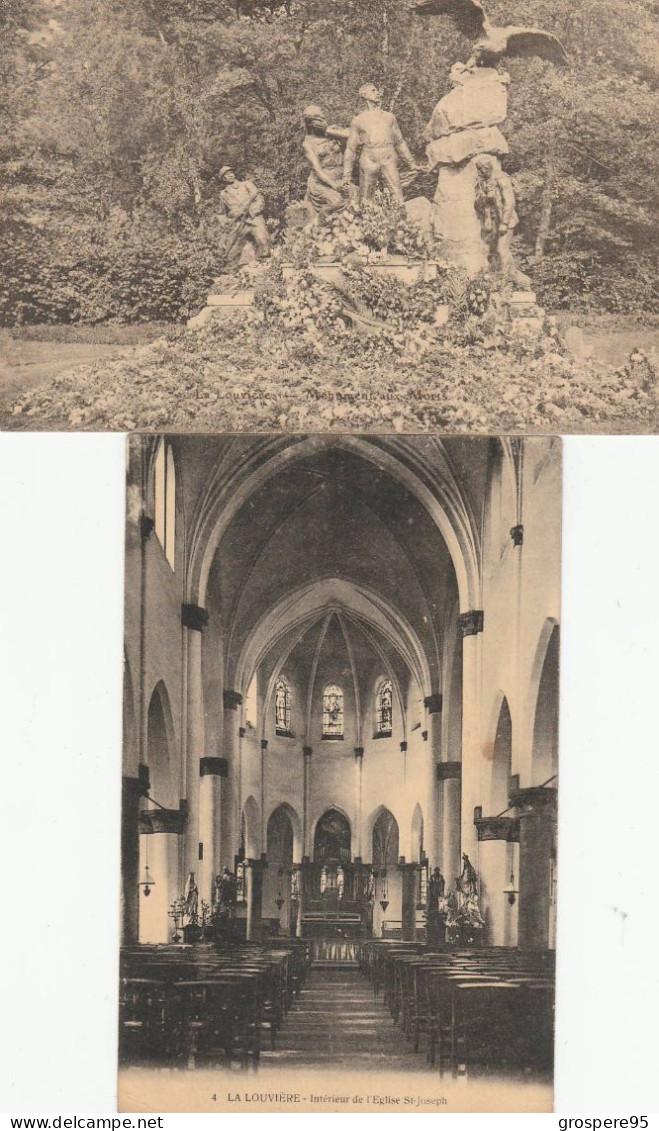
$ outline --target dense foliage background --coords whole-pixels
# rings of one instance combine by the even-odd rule
[[[301,110],[310,100],[323,102],[332,121],[345,125],[357,109],[357,87],[367,79],[380,83],[417,158],[423,159],[422,131],[436,101],[448,89],[450,64],[469,55],[469,44],[446,18],[414,16],[404,0],[271,0],[123,0],[3,0],[0,9],[0,105],[4,107],[0,151],[3,197],[0,209],[0,322],[136,320],[178,318],[197,306],[217,268],[215,220],[218,166],[229,162],[257,181],[266,195],[269,217],[282,221],[287,204],[303,195],[307,170],[301,152]],[[659,295],[656,230],[659,199],[657,136],[659,4],[652,0],[489,0],[488,11],[494,22],[536,24],[559,35],[574,62],[569,72],[537,60],[510,60],[509,172],[514,176],[519,198],[519,254],[529,265],[542,300],[548,307],[589,307],[631,314],[656,308]]]

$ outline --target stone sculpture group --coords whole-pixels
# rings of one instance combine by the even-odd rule
[[[469,61],[455,63],[450,70],[452,89],[438,101],[424,130],[426,164],[417,163],[393,112],[382,107],[382,93],[370,82],[358,89],[363,106],[347,127],[330,125],[322,105],[313,103],[302,111],[305,133],[302,150],[310,169],[302,212],[306,231],[313,231],[346,209],[358,210],[380,190],[385,190],[425,232],[435,250],[433,254],[447,266],[459,269],[472,279],[489,270],[498,277],[502,290],[527,293],[530,306],[534,303],[529,279],[515,264],[512,241],[518,220],[514,187],[501,162],[510,150],[501,128],[507,117],[509,76],[500,63],[506,55],[537,55],[563,65],[569,60],[555,36],[534,28],[491,26],[479,0],[414,0],[412,8],[418,15],[451,15],[462,31],[476,39]],[[230,167],[220,170],[223,186],[220,200],[225,216],[225,271],[232,272],[244,258],[266,258],[270,251],[262,196],[252,181],[238,181]],[[414,193],[414,186],[420,175],[437,177],[433,199]],[[358,183],[354,182],[355,164],[358,168]]]

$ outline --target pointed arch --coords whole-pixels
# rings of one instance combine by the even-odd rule
[[[420,804],[417,803],[413,812],[411,824],[411,861],[421,861],[424,857],[424,823],[422,810]]]
[[[370,836],[371,842],[371,860],[374,867],[384,867],[398,863],[399,857],[400,832],[398,822],[392,812],[386,807],[382,805],[375,810],[369,823],[371,828]]]
[[[351,825],[347,814],[337,806],[332,806],[319,817],[315,825],[313,836],[313,858],[315,863],[329,863],[344,864],[349,862],[351,858]]]
[[[560,642],[558,623],[548,620],[543,627],[536,662],[540,660],[540,649],[543,648],[542,663],[538,675],[533,718],[531,776],[531,784],[540,785],[558,773],[559,678]]]
[[[215,470],[198,502],[190,536],[191,555],[186,584],[187,599],[203,606],[214,554],[224,531],[251,494],[281,469],[291,463],[329,447],[339,447],[353,452],[402,483],[424,508],[442,535],[452,561],[462,609],[479,608],[481,592],[479,558],[480,530],[476,527],[473,514],[458,485],[455,474],[441,440],[434,443],[439,466],[431,471],[405,439],[383,439],[379,441],[347,434],[266,440],[252,450],[238,468],[221,465]]]
[[[299,815],[295,808],[287,802],[281,802],[271,810],[267,823],[267,830],[269,830],[271,821],[280,819],[277,815],[284,817],[289,822],[292,833],[294,860],[300,860],[302,855],[302,823]],[[268,852],[267,846],[265,851]],[[269,834],[267,831],[267,838]]]
[[[507,809],[509,801],[509,785],[512,768],[512,719],[508,701],[504,692],[500,690],[496,695],[490,732],[493,736],[490,745],[485,748],[491,759],[490,785],[487,806],[487,815],[495,816]]]
[[[156,684],[151,695],[147,712],[147,733],[146,754],[150,775],[150,791],[155,800],[166,807],[174,807],[178,805],[177,784],[174,766],[175,736],[170,700],[165,683],[161,680]]]

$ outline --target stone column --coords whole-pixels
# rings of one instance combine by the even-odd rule
[[[481,772],[482,760],[481,737],[481,651],[484,616],[483,611],[470,611],[460,614],[458,621],[458,629],[462,638],[463,650],[462,780],[461,807],[461,852],[466,853],[472,859],[476,859],[477,837],[473,819],[473,812],[481,797]]]
[[[460,845],[461,787],[462,763],[454,761],[437,763],[437,778],[442,798],[442,847],[440,867],[448,891],[454,886],[455,880],[461,871]]]
[[[301,864],[297,865],[298,875],[298,910],[296,930],[297,937],[303,937],[303,918],[309,898],[309,890],[311,881],[313,866],[308,860],[304,860]]]
[[[416,910],[419,863],[406,863],[402,857],[398,866],[402,876],[402,908],[401,912],[402,928],[402,936],[404,941],[413,941],[416,936]]]
[[[423,733],[423,738],[427,744],[429,773],[427,779],[427,790],[428,804],[426,808],[424,831],[424,851],[432,867],[441,866],[441,832],[443,813],[443,803],[442,788],[437,775],[436,766],[441,757],[441,736],[443,699],[441,693],[434,693],[424,698],[424,703],[427,713],[427,729]]]
[[[239,763],[239,730],[240,726],[238,709],[242,704],[242,695],[233,689],[223,689],[223,706],[224,710],[222,740],[223,756],[227,762],[233,785],[233,793],[231,801],[225,808],[230,824],[229,835],[231,848],[230,855],[232,861],[239,848],[242,806],[241,785],[241,776]]]
[[[140,798],[146,795],[149,789],[149,773],[146,765],[140,765],[138,778],[124,776],[122,780],[121,849],[121,945],[133,945],[139,940],[139,808]]]
[[[189,813],[185,850],[184,870],[186,875],[191,871],[198,872],[200,835],[199,820],[199,771],[200,761],[204,754],[204,715],[202,665],[202,633],[208,621],[208,612],[196,605],[184,604],[182,608],[182,624],[187,633],[187,685],[186,791]]]
[[[260,745],[260,754],[261,758],[260,773],[260,799],[261,821],[261,848],[262,852],[267,851],[267,824],[266,801],[267,797],[266,792],[266,780],[265,775],[266,757],[268,746],[268,739],[262,739]]]
[[[225,758],[205,757],[200,760],[199,772],[200,776],[200,807],[199,826],[200,852],[198,886],[201,897],[211,906],[214,877],[222,872],[222,780],[228,777],[228,765]]]
[[[533,787],[513,790],[510,797],[511,805],[518,809],[520,830],[519,875],[519,949],[547,949],[549,944],[551,868],[552,853],[555,840],[555,828],[557,804],[557,790],[550,788]]]
[[[259,860],[252,859],[246,860],[245,872],[247,913],[246,936],[248,941],[260,941],[262,934],[263,873],[267,865],[264,854]]]
[[[312,746],[303,746],[303,821],[302,852],[303,862],[310,860],[310,782]]]
[[[486,922],[485,944],[492,946],[516,946],[516,930],[517,910],[515,903],[511,905],[504,891],[509,885],[512,863],[512,846],[519,838],[519,821],[509,817],[483,817],[481,809],[477,808],[474,815],[479,844],[479,902],[481,913]]]
[[[178,870],[180,845],[185,833],[187,818],[187,805],[184,801],[178,810],[158,808],[140,811],[139,818],[140,846],[143,866],[148,858],[150,876],[153,882],[149,896],[140,886],[140,923],[139,942],[163,945],[170,940],[173,929],[173,921],[169,915],[171,905],[180,895]]]
[[[355,820],[354,825],[355,831],[353,853],[354,860],[361,862],[363,856],[362,847],[362,778],[364,747],[354,747],[355,765]]]

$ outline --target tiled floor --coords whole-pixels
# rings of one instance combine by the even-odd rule
[[[278,1035],[276,1050],[262,1049],[261,1060],[264,1065],[289,1064],[360,1069],[383,1067],[392,1072],[404,1070],[421,1071],[426,1067],[424,1055],[415,1055],[381,1001],[374,999],[371,986],[357,970],[348,966],[336,968],[317,968],[313,969],[300,996],[290,1010]]]

